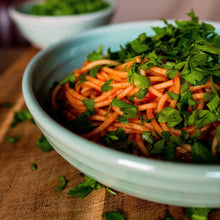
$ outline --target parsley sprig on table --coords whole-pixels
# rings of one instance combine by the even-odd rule
[[[74,197],[84,198],[85,197],[94,190],[96,190],[101,189],[103,185],[94,179],[88,176],[85,176],[84,179],[85,181],[79,184],[70,190],[69,191],[67,195]],[[109,188],[105,186],[107,192],[109,192],[114,195],[117,195],[114,191]]]

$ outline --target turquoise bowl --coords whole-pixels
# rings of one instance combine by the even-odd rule
[[[71,72],[75,68],[81,66],[88,53],[97,49],[99,45],[103,45],[105,53],[110,46],[113,51],[128,42],[137,37],[138,34],[145,32],[149,35],[154,34],[150,26],[161,26],[164,24],[159,21],[150,21],[146,22],[136,22],[112,25],[91,30],[59,42],[41,51],[34,57],[27,67],[24,74],[22,83],[24,97],[28,108],[33,116],[36,123],[40,129],[57,152],[77,169],[107,186],[130,195],[155,202],[180,206],[195,207],[220,207],[220,165],[197,165],[159,161],[151,159],[142,158],[117,151],[91,142],[73,133],[52,119],[46,111],[46,105],[53,83],[60,80]],[[216,28],[217,32],[220,32],[220,23],[212,23]]]

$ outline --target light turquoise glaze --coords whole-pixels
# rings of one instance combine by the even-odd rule
[[[26,103],[37,124],[53,146],[55,150],[74,166],[82,172],[94,178],[103,184],[125,193],[141,198],[157,202],[181,206],[220,207],[220,166],[206,165],[193,165],[158,161],[138,157],[124,153],[119,152],[91,142],[78,136],[60,125],[55,121],[45,112],[44,108],[46,100],[49,96],[49,91],[54,81],[58,81],[70,73],[72,69],[80,66],[86,58],[86,55],[92,51],[97,49],[100,44],[104,45],[105,53],[110,46],[113,51],[119,48],[119,45],[123,45],[127,42],[135,38],[140,33],[145,32],[152,34],[151,26],[161,26],[163,22],[153,21],[146,22],[126,23],[98,28],[78,35],[55,44],[37,54],[27,67],[23,79],[23,92]],[[213,23],[219,32],[220,30],[220,23]]]

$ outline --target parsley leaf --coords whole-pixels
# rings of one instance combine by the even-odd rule
[[[96,102],[92,99],[82,99],[82,101],[85,106],[90,113],[90,115],[94,115],[95,113],[94,109],[95,103]]]
[[[14,117],[12,122],[10,126],[13,127],[15,127],[17,124],[28,120],[32,122],[33,124],[34,122],[33,118],[31,114],[28,110],[24,109],[24,110],[19,111],[21,112],[16,112],[14,113]]]
[[[92,62],[93,61],[97,60],[104,59],[103,54],[103,47],[101,44],[98,49],[95,51],[94,51],[87,56],[88,61]]]
[[[73,197],[77,197],[82,198],[86,197],[89,193],[91,193],[93,189],[87,182],[84,182],[76,186],[72,189],[69,191],[67,195],[69,195]]]
[[[169,78],[172,79],[175,77],[178,72],[179,71],[180,71],[185,64],[185,62],[176,63],[172,62],[167,62],[167,63],[163,65],[163,67],[168,69],[168,71],[166,73]]]
[[[119,127],[117,127],[116,131],[113,131],[109,132],[102,136],[102,139],[107,146],[111,146],[116,142],[123,142],[127,141],[128,136],[125,132],[125,130]]]
[[[83,84],[81,83],[86,82],[86,79],[85,78],[87,74],[87,72],[85,72],[85,73],[79,76],[80,81],[79,81],[78,85]]]
[[[170,132],[168,131],[162,131],[161,134],[165,141],[167,141],[170,136]]]
[[[150,123],[153,119],[154,118],[149,119],[145,119],[145,116],[143,114],[140,118],[141,123],[143,126],[144,122]]]
[[[45,136],[43,134],[39,140],[37,140],[36,145],[37,146],[44,152],[49,152],[49,151],[53,150],[53,148],[47,140]]]
[[[72,189],[69,191],[67,195],[69,195],[73,197],[76,197],[83,198],[88,195],[88,194],[92,192],[93,188],[94,189],[96,190],[101,188],[103,186],[100,183],[90,177],[86,176],[84,182],[76,186]]]
[[[134,100],[134,95],[132,95],[129,97],[129,101],[133,102]]]
[[[102,140],[105,145],[108,146],[109,146],[117,150],[129,153],[133,152],[132,151],[132,147],[135,147],[134,143],[130,141],[128,141],[128,136],[125,132],[123,128],[117,127],[116,131],[113,131],[109,132],[102,136]]]
[[[146,43],[147,38],[146,33],[143,33],[139,35],[138,38],[132,41],[131,42],[130,44],[132,49],[137,55],[142,53],[148,50],[149,49],[149,45],[147,44]]]
[[[110,85],[113,80],[114,79],[110,79],[104,83],[101,88],[101,92],[105,92],[110,90],[114,87],[110,86]]]
[[[127,118],[123,116],[119,116],[118,119],[117,119],[119,123],[128,123],[128,122]]]
[[[165,140],[163,139],[160,140],[149,146],[148,150],[150,155],[158,155],[162,153],[162,149],[163,149],[165,144]]]
[[[217,95],[211,92],[207,92],[205,93],[204,94],[204,100],[205,102],[210,101]]]
[[[158,121],[167,123],[167,124],[169,127],[173,127],[177,125],[182,121],[182,117],[180,116],[180,112],[177,110],[170,107],[166,107],[168,108],[165,108],[160,112],[158,117]]]
[[[97,65],[99,66],[96,66],[91,69],[90,68],[89,75],[95,78],[96,76],[96,75],[101,67],[102,66]]]
[[[170,161],[174,161],[178,160],[176,158],[176,150],[177,144],[175,143],[170,140],[171,141],[167,141],[166,145],[163,149],[162,147],[162,159],[165,160]]]
[[[152,137],[152,132],[148,131],[144,131],[142,134],[142,138],[148,142],[148,143],[153,144],[155,142],[153,136]]]
[[[131,118],[138,117],[137,112],[137,107],[129,103],[119,100],[115,97],[112,102],[112,105],[116,107],[120,108],[121,111],[123,111],[123,115],[126,119]]]
[[[59,186],[55,186],[55,190],[58,191],[62,191],[65,187],[67,183],[67,181],[65,177],[61,176],[59,176],[60,185]]]
[[[196,131],[192,136],[191,138],[192,140],[196,140],[202,135],[202,131]]]
[[[217,158],[203,145],[199,142],[197,141],[193,144],[192,149],[192,162],[195,163],[200,163],[200,164],[204,163],[208,163],[212,164],[213,163],[217,163],[219,162]]]
[[[117,193],[111,189],[109,187],[105,186],[106,191],[114,195],[117,195]]]
[[[218,94],[215,95],[215,96],[207,105],[210,111],[216,114],[216,115],[220,115],[220,98]]]
[[[189,139],[190,138],[189,133],[184,130],[181,130],[182,135],[182,139],[185,141]]]
[[[171,100],[178,100],[179,99],[179,95],[175,93],[171,92],[167,92],[167,93]]]
[[[38,168],[36,163],[32,163],[30,167],[32,171],[38,170],[36,169]]]
[[[148,88],[148,86],[149,88],[151,84],[149,78],[148,78],[145,76],[135,73],[134,74],[134,81],[133,81],[135,86],[138,88],[140,87],[142,90],[143,88],[143,90]]]
[[[105,217],[106,220],[125,220],[125,218],[123,214],[117,210],[112,211],[114,212],[108,212],[103,214],[102,216]]]
[[[127,80],[130,84],[134,84],[137,88],[146,89],[151,85],[149,78],[146,78],[148,77],[142,75],[139,73],[139,69],[138,69],[140,65],[139,63],[134,63],[130,68],[128,72],[127,79]]]
[[[146,88],[147,89],[142,89],[142,88],[134,95],[139,99],[143,99],[146,95],[148,93],[148,89]]]
[[[9,136],[5,137],[8,142],[12,144],[13,144],[19,140],[20,140],[21,136]]]
[[[208,218],[207,219],[209,212],[212,210],[209,208],[187,208],[185,214],[185,215],[187,218],[191,218],[193,220],[207,220]]]
[[[210,123],[214,122],[219,119],[220,119],[220,117],[213,113],[207,110],[200,110],[198,109],[194,111],[193,112],[189,117],[188,120],[188,125],[193,126],[197,127],[195,128],[200,128]]]
[[[85,112],[77,116],[72,123],[69,123],[67,124],[68,128],[72,130],[78,134],[84,134],[89,132],[95,128],[95,127],[91,121],[89,121],[88,117],[90,116],[90,112],[88,111]]]
[[[72,83],[76,81],[76,75],[75,77],[74,73],[72,73],[66,77],[62,80],[60,81],[59,85],[63,85],[67,83],[67,82],[71,82]]]
[[[161,58],[163,58],[159,55],[155,53],[157,52],[153,51],[151,53],[147,54],[147,57],[148,61],[141,65],[139,68],[140,69],[146,70],[150,68],[151,67],[160,65],[162,62]]]

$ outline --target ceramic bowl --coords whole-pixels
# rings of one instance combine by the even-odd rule
[[[144,199],[156,202],[180,206],[203,207],[220,207],[220,165],[198,165],[160,161],[151,159],[142,158],[117,151],[91,142],[73,133],[53,120],[46,111],[46,103],[50,93],[50,89],[55,81],[59,81],[70,73],[73,69],[81,66],[89,53],[97,49],[102,43],[105,53],[110,46],[113,51],[119,49],[119,45],[123,45],[137,37],[141,33],[145,32],[149,35],[154,34],[150,26],[160,26],[164,24],[159,21],[150,21],[148,22],[141,22],[127,23],[107,26],[88,31],[55,44],[50,47],[45,49],[36,55],[26,68],[23,79],[23,92],[26,103],[36,122],[39,127],[57,152],[71,164],[82,172],[107,186],[119,191]],[[216,28],[220,33],[220,23],[212,23]]]
[[[10,16],[17,26],[23,36],[33,45],[40,48],[44,48],[62,39],[71,35],[72,36],[77,33],[80,32],[109,23],[116,9],[116,5],[113,1],[107,0],[110,5],[105,9],[95,12],[77,15],[57,16],[36,16],[23,13],[21,11],[31,7],[31,5],[36,4],[36,1],[25,2],[19,5],[15,6],[11,6],[8,11]]]

